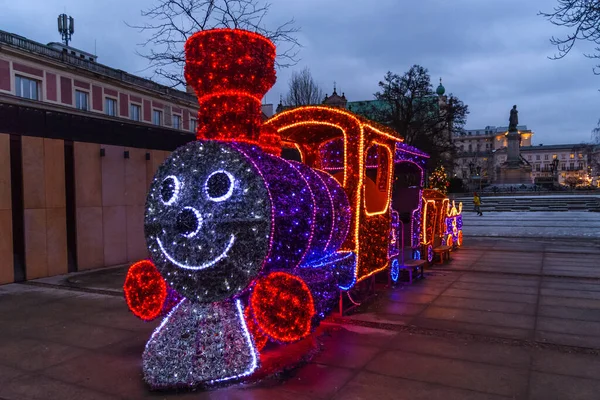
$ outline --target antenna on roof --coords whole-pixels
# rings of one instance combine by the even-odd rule
[[[70,39],[71,40],[72,35],[74,32],[74,18],[63,13],[58,16],[58,32],[62,35],[62,39],[67,47]]]

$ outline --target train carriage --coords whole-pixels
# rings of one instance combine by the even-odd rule
[[[406,259],[413,259],[413,253],[420,251],[421,219],[422,209],[420,203],[425,177],[424,168],[428,157],[426,153],[403,143],[397,132],[342,109],[323,106],[306,106],[292,109],[276,115],[265,122],[265,127],[273,129],[281,138],[283,147],[297,151],[299,159],[310,167],[328,172],[342,185],[350,201],[352,209],[352,221],[349,235],[342,249],[356,253],[355,290],[367,285],[372,292],[372,280],[367,279],[390,267],[392,259],[399,257],[399,264],[404,265]],[[340,298],[340,313],[345,309]]]
[[[353,251],[356,255],[355,276],[357,283],[388,267],[388,245],[391,222],[390,210],[394,159],[397,142],[402,142],[394,131],[385,128],[345,110],[323,106],[308,106],[297,108],[278,114],[266,121],[265,126],[274,128],[281,137],[282,143],[299,151],[302,161],[310,167],[328,172],[342,185],[349,199],[352,209],[352,218],[350,232],[341,250]]]

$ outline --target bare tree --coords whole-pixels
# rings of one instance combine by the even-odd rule
[[[284,100],[284,106],[296,106],[320,104],[323,100],[323,91],[314,80],[308,67],[305,67],[302,71],[298,72],[294,71],[289,81],[288,86],[289,90]]]
[[[572,49],[577,41],[587,41],[596,44],[595,50],[596,54],[585,54],[588,58],[600,59],[600,1],[596,0],[557,0],[558,5],[554,7],[553,11],[548,13],[542,12],[538,13],[547,19],[554,25],[570,28],[572,31],[562,38],[553,37],[550,39],[551,43],[557,47],[558,51],[551,59],[560,59],[566,56]],[[594,69],[594,74],[600,74],[600,65],[596,65]]]
[[[154,6],[141,12],[141,15],[151,21],[142,25],[127,25],[143,32],[149,32],[151,36],[141,45],[149,50],[138,54],[150,61],[148,68],[153,71],[153,77],[163,78],[173,87],[183,88],[186,84],[183,74],[185,62],[184,45],[189,36],[199,31],[215,28],[237,28],[256,32],[272,40],[278,47],[276,66],[281,69],[298,63],[298,49],[301,47],[295,35],[300,30],[295,25],[295,21],[291,19],[273,29],[268,29],[263,22],[271,7],[270,3],[257,0],[157,0]]]
[[[597,127],[592,130],[591,144],[600,145],[600,122],[599,120]]]

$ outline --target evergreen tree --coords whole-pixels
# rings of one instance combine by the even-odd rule
[[[444,166],[439,166],[433,171],[429,177],[429,188],[439,190],[443,195],[447,194],[448,188],[450,184]]]

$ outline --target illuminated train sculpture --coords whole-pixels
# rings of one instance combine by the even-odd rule
[[[408,247],[418,254],[423,236],[423,212],[421,202],[426,154],[402,143],[396,132],[344,110],[321,106],[301,107],[278,114],[262,124],[261,99],[275,82],[275,47],[267,38],[243,30],[217,29],[195,33],[186,43],[186,79],[199,98],[197,140],[177,149],[156,171],[146,202],[145,233],[151,259],[138,262],[129,269],[124,286],[127,304],[135,315],[146,321],[164,318],[147,343],[143,356],[144,380],[154,389],[189,387],[248,379],[262,374],[268,342],[285,346],[305,339],[338,302],[342,312],[344,292],[352,302],[349,292],[393,265],[391,273],[397,281],[400,256],[404,249],[403,237],[409,237]],[[395,164],[415,165],[418,173],[413,206],[392,200]],[[303,163],[280,158],[283,148],[297,148]],[[409,221],[403,225],[398,212],[409,215]],[[402,201],[408,193],[398,192]]]
[[[277,135],[261,126],[260,100],[275,81],[274,63],[275,47],[264,37],[245,31],[224,29],[200,32],[190,37],[186,45],[186,78],[196,91],[200,104],[198,140],[177,149],[159,168],[152,182],[146,202],[145,234],[152,261],[141,261],[130,268],[124,287],[127,303],[133,313],[146,321],[167,315],[148,341],[143,356],[144,379],[154,389],[186,387],[238,379],[253,374],[260,366],[259,350],[269,341],[285,344],[305,338],[334,307],[340,289],[347,289],[354,284],[356,260],[353,252],[339,250],[349,231],[351,211],[345,191],[331,175],[271,154],[278,151]]]
[[[454,249],[462,246],[463,236],[462,229],[463,225],[462,220],[462,203],[459,203],[458,208],[453,200],[451,204],[449,199],[439,191],[431,189],[425,189],[423,192],[421,206],[423,213],[422,228],[420,238],[421,247],[420,252],[423,258],[429,262],[433,262],[434,248],[440,246],[447,246]]]

